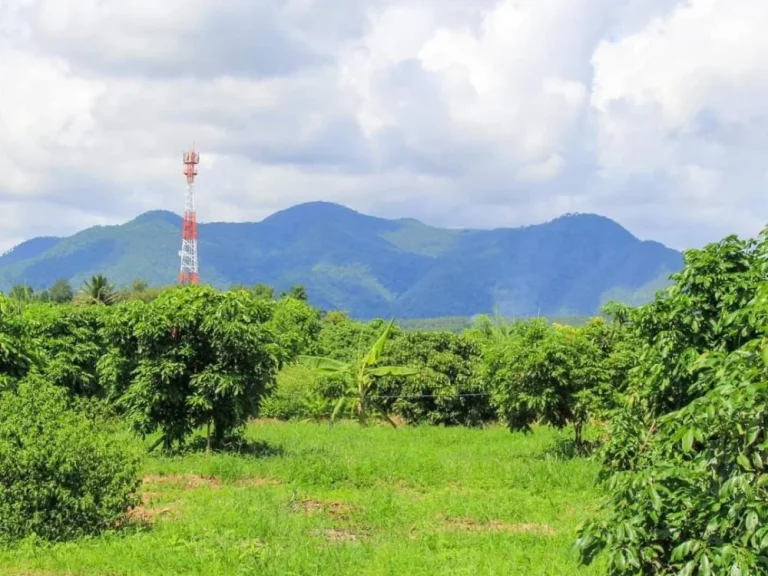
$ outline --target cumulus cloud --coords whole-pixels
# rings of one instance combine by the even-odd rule
[[[194,140],[202,151],[198,213],[203,220],[250,220],[301,201],[326,199],[384,216],[413,216],[436,225],[472,227],[509,226],[539,222],[568,211],[597,212],[613,217],[643,238],[653,238],[681,248],[715,240],[728,233],[754,234],[764,225],[768,211],[761,207],[766,178],[762,153],[768,134],[764,105],[768,82],[768,4],[761,0],[182,0],[0,0],[0,249],[32,235],[70,233],[88,225],[121,222],[153,207],[180,211],[183,192],[179,153]]]

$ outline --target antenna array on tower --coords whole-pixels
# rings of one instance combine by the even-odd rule
[[[185,207],[182,230],[182,246],[179,253],[181,261],[179,279],[179,284],[199,284],[197,242],[197,227],[195,207],[194,183],[200,156],[192,147],[192,151],[183,153],[184,173],[187,180],[187,187],[185,197]]]

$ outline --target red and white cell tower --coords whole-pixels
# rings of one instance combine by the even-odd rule
[[[192,151],[183,153],[184,173],[187,180],[187,187],[185,197],[185,207],[182,231],[182,247],[179,253],[181,261],[179,279],[180,284],[199,284],[197,241],[197,228],[194,193],[194,183],[200,156],[192,147]]]

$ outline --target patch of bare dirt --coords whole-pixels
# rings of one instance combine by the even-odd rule
[[[237,480],[235,484],[240,487],[255,487],[272,486],[276,486],[280,484],[277,480],[273,479],[266,478],[260,477],[246,477]]]
[[[145,486],[150,485],[166,485],[170,484],[185,489],[194,489],[206,487],[207,488],[217,489],[221,487],[221,483],[219,479],[213,476],[206,476],[189,474],[183,475],[171,474],[165,475],[151,474],[143,477],[143,483]]]
[[[495,520],[480,523],[472,519],[451,519],[446,521],[446,524],[453,529],[475,532],[498,532],[521,533],[531,533],[541,535],[551,536],[556,534],[553,528],[545,524],[527,523],[507,523]]]
[[[350,515],[356,508],[346,503],[312,500],[305,500],[295,503],[292,506],[294,510],[301,509],[307,514],[310,515],[316,512],[323,512],[341,520],[348,520]]]
[[[336,529],[332,529],[316,530],[312,532],[317,535],[322,535],[329,540],[336,541],[354,541],[359,538],[354,534],[343,530]]]
[[[251,553],[258,552],[267,548],[267,544],[263,541],[259,539],[253,539],[240,542],[237,546],[242,552],[247,553]]]
[[[129,522],[144,524],[151,524],[159,517],[169,515],[177,515],[180,504],[174,502],[161,507],[155,507],[151,501],[159,495],[155,493],[143,493],[141,496],[141,503],[132,509],[127,514],[127,518]]]
[[[398,479],[393,485],[394,489],[402,493],[412,499],[419,501],[423,501],[429,494],[429,489],[423,486],[413,485]]]

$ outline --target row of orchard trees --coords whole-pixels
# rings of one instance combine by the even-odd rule
[[[552,325],[542,320],[505,324],[482,316],[475,327],[460,334],[449,332],[406,332],[380,321],[357,323],[338,311],[322,315],[308,306],[304,289],[296,287],[276,301],[273,289],[260,285],[250,290],[240,287],[222,293],[208,288],[184,290],[165,289],[147,298],[118,298],[107,279],[97,275],[84,288],[93,303],[121,305],[108,307],[31,305],[9,325],[40,361],[33,365],[48,381],[80,396],[102,396],[131,419],[137,431],[147,434],[160,427],[165,448],[181,444],[201,424],[211,429],[210,443],[217,444],[258,410],[262,396],[270,392],[261,413],[268,416],[324,418],[353,415],[365,422],[369,415],[395,416],[410,423],[475,425],[502,418],[512,429],[527,429],[534,420],[562,426],[572,423],[580,445],[587,420],[603,410],[623,379],[617,373],[622,327],[597,318],[581,329]],[[315,355],[314,361],[282,371],[275,391],[275,373],[302,355]],[[225,405],[239,417],[225,416],[218,404]],[[137,294],[148,291],[144,284],[132,288]],[[221,349],[231,333],[233,341]],[[290,302],[295,309],[286,317]]]
[[[3,300],[0,310],[0,412],[0,538],[9,531],[7,518],[24,515],[11,505],[18,469],[8,465],[24,444],[24,427],[45,426],[38,413],[52,418],[65,399],[57,392],[45,411],[28,408],[44,401],[33,396],[44,387],[68,391],[70,396],[103,398],[143,435],[158,431],[166,449],[183,443],[200,427],[209,446],[221,445],[253,415],[312,418],[354,415],[364,422],[374,413],[413,423],[473,425],[498,419],[513,430],[527,430],[536,422],[572,427],[576,444],[583,449],[588,422],[598,431],[608,501],[597,518],[582,527],[577,544],[585,563],[603,550],[608,556],[610,574],[756,574],[768,571],[768,358],[768,240],[763,236],[756,240],[729,239],[686,254],[686,269],[673,277],[674,285],[637,310],[615,305],[608,309],[610,321],[597,318],[578,328],[550,324],[540,319],[508,324],[485,317],[465,332],[405,332],[382,321],[358,323],[337,312],[321,315],[298,296],[275,300],[253,290],[218,291],[202,287],[167,290],[150,302],[136,301],[109,307],[33,305],[14,313]],[[114,511],[126,503],[116,495],[129,484],[130,473],[116,464],[112,474],[103,473],[104,497]],[[89,423],[72,421],[67,426],[87,430]],[[45,515],[31,514],[45,531]],[[51,502],[51,494],[41,494],[38,502]],[[22,461],[34,461],[32,446]],[[111,477],[127,479],[121,484],[110,484]],[[17,523],[16,534],[30,531]],[[72,510],[91,510],[75,503]],[[57,501],[69,502],[64,492]]]
[[[38,377],[77,396],[103,399],[132,422],[137,432],[148,435],[159,429],[166,448],[182,444],[196,428],[211,426],[211,442],[216,443],[256,414],[259,400],[272,383],[279,368],[312,344],[319,326],[318,313],[301,300],[289,296],[278,301],[262,298],[247,290],[218,291],[207,286],[167,289],[149,303],[138,299],[115,306],[64,306],[34,303],[19,309],[6,299],[0,323],[1,350],[7,353],[0,357],[0,371],[6,388],[29,375]]]
[[[584,446],[584,428],[590,420],[603,415],[614,406],[624,384],[630,359],[624,325],[597,317],[581,328],[552,324],[543,319],[507,323],[482,316],[473,328],[462,333],[403,331],[380,320],[367,323],[354,322],[339,313],[330,313],[322,319],[316,349],[319,356],[303,358],[301,363],[282,372],[276,389],[264,403],[262,414],[279,418],[321,418],[334,416],[347,406],[359,414],[380,414],[389,419],[391,415],[411,424],[475,425],[501,420],[513,430],[528,430],[535,421],[560,427],[572,425],[577,446]]]
[[[278,370],[317,340],[318,313],[301,300],[291,296],[275,301],[246,290],[220,292],[208,287],[186,287],[166,290],[150,302],[136,300],[112,306],[81,306],[32,302],[20,308],[19,302],[0,296],[0,544],[33,535],[57,541],[116,526],[137,499],[139,457],[110,434],[110,414],[125,419],[136,432],[144,436],[159,432],[158,443],[169,449],[185,445],[194,431],[204,428],[208,447],[221,447],[236,436],[248,419],[257,413],[259,401],[273,383]]]

